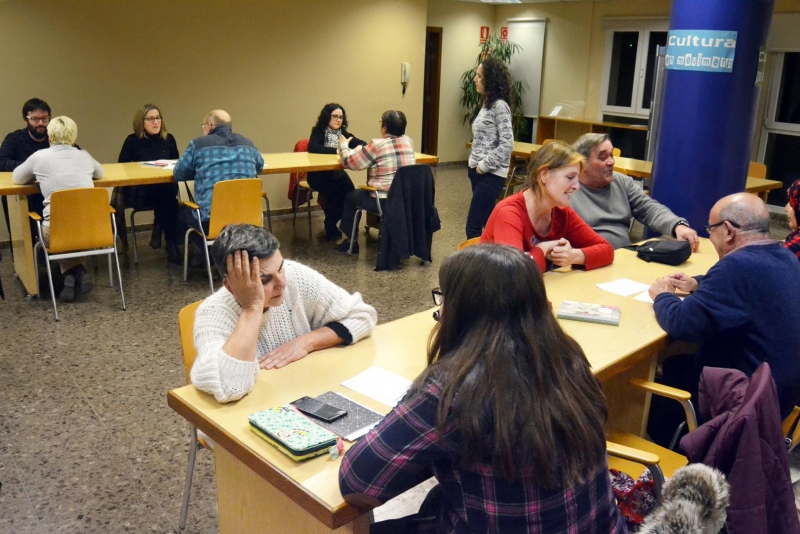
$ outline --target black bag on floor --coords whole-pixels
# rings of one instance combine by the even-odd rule
[[[691,255],[691,244],[687,241],[661,240],[652,240],[636,247],[637,256],[647,262],[656,262],[674,266],[680,265],[688,259]]]

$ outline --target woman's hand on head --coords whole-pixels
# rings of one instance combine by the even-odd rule
[[[252,310],[263,314],[264,304],[264,290],[260,275],[260,263],[258,258],[249,259],[247,251],[239,250],[227,256],[227,272],[225,276],[225,285],[232,294],[239,305],[245,310]]]

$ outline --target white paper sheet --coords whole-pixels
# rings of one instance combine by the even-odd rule
[[[153,161],[142,162],[142,165],[148,166],[152,166],[161,168],[165,170],[173,170],[177,161],[178,160],[157,160]]]
[[[372,367],[357,375],[341,383],[344,386],[369,397],[389,407],[394,407],[403,396],[411,385],[411,381],[404,378],[379,367]]]
[[[648,285],[625,278],[621,278],[610,282],[596,284],[599,288],[621,296],[628,296],[643,292],[648,290],[650,286]]]

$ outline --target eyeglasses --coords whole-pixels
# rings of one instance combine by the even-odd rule
[[[48,124],[50,121],[50,116],[42,117],[35,117],[27,116],[26,118],[32,123],[37,124],[35,123]]]
[[[153,117],[145,117],[144,120],[150,123],[160,122],[162,121],[162,117],[160,116],[157,116]]]
[[[738,230],[741,226],[737,223],[733,221],[727,220],[723,220],[715,224],[705,225],[706,232],[710,235],[711,231],[715,228],[720,226],[727,222],[732,226]]]
[[[441,306],[441,305],[443,301],[443,294],[439,287],[432,289],[431,293],[433,301],[435,306]]]
[[[334,120],[343,120],[343,115],[331,115],[331,119]]]

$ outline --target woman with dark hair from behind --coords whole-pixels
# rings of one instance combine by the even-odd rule
[[[604,427],[607,411],[603,393],[580,346],[561,329],[549,308],[541,273],[531,259],[513,247],[488,244],[465,249],[445,259],[439,274],[441,289],[434,290],[434,303],[441,306],[440,320],[430,338],[427,367],[393,411],[345,454],[339,473],[340,490],[346,501],[358,505],[376,507],[419,483],[432,473],[440,484],[430,492],[417,515],[372,525],[371,532],[474,532],[623,533],[627,531],[612,494],[607,466]]]
[[[800,229],[798,229],[798,219],[800,216],[800,180],[795,180],[787,190],[788,202],[784,208],[784,210],[788,217],[788,222],[792,232],[786,238],[783,246],[800,258]]]
[[[479,237],[486,222],[493,209],[497,197],[503,188],[507,177],[514,143],[511,112],[510,107],[512,103],[512,80],[508,69],[500,60],[490,56],[481,63],[473,80],[477,91],[483,98],[483,104],[472,126],[473,137],[471,151],[468,162],[468,176],[470,180],[473,194],[466,223],[466,235],[468,239]]]
[[[307,177],[308,184],[324,198],[325,232],[327,239],[337,243],[341,240],[342,234],[337,225],[341,218],[347,193],[354,190],[354,186],[348,174],[343,170],[332,170],[330,171],[308,172]],[[350,149],[368,144],[347,131],[348,122],[344,108],[336,103],[329,103],[324,106],[310,135],[308,149],[309,153],[336,154],[340,136],[351,139],[349,145]]]
[[[138,209],[145,208],[153,208],[155,217],[154,226],[150,242],[150,248],[160,249],[162,232],[165,236],[168,261],[179,265],[183,261],[177,247],[182,238],[178,221],[178,183],[166,183],[149,185],[115,188],[112,194],[112,203],[115,207],[118,231],[125,251],[128,246],[124,211],[126,207]],[[168,132],[159,108],[153,104],[144,104],[135,114],[133,121],[133,132],[125,139],[118,159],[118,163],[150,161],[165,159],[179,159],[179,153],[175,138]]]

